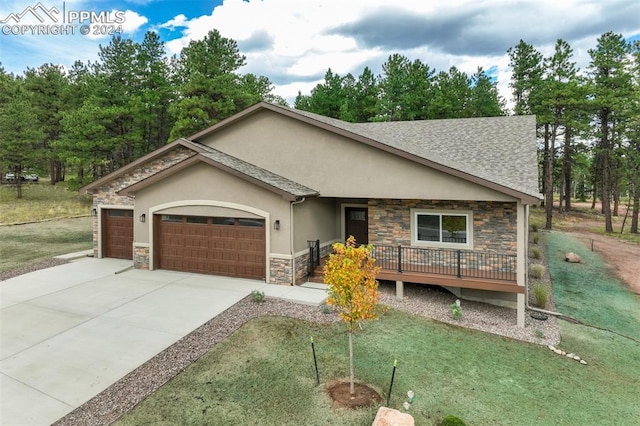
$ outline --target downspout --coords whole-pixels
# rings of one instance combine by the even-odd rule
[[[290,250],[292,258],[292,281],[291,285],[295,287],[296,271],[295,265],[296,265],[295,259],[294,238],[294,228],[293,207],[294,205],[303,203],[306,199],[306,197],[302,197],[302,199],[290,202]]]

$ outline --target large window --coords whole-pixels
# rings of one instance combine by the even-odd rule
[[[472,212],[466,211],[450,211],[418,210],[416,209],[411,212],[411,221],[412,243],[414,245],[447,247],[468,248],[472,248]]]

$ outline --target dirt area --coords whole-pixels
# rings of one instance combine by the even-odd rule
[[[557,229],[574,233],[588,247],[602,256],[607,263],[634,293],[640,294],[640,245],[624,241],[615,237],[595,233],[593,229],[604,229],[604,220],[598,212],[601,206],[597,205],[594,211],[589,210],[588,213],[573,213],[564,215]],[[590,209],[591,203],[579,203],[573,206],[583,209]],[[623,218],[615,218],[617,225],[613,229],[619,229]],[[630,217],[625,226],[630,226]]]
[[[351,396],[350,389],[350,382],[346,381],[337,381],[327,384],[327,390],[329,395],[337,406],[351,409],[355,409],[380,403],[383,399],[378,392],[369,386],[361,383],[354,383],[354,389],[355,393]]]

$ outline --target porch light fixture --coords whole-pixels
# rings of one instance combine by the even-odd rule
[[[146,220],[146,215],[144,212],[143,214],[141,214],[139,219],[141,220],[139,221],[144,223]]]
[[[279,230],[280,228],[280,222],[279,220],[275,220],[274,225],[274,230]]]
[[[98,213],[96,208],[93,208],[92,210],[92,214],[95,218],[97,216],[97,212]]]

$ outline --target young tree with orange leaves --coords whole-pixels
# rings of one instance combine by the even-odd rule
[[[351,235],[345,243],[337,243],[332,246],[334,251],[324,268],[324,280],[329,286],[329,296],[326,303],[338,307],[340,318],[347,324],[349,340],[350,376],[350,392],[352,396],[355,392],[354,381],[353,346],[353,330],[360,321],[370,319],[376,319],[378,315],[377,305],[379,300],[378,283],[375,278],[379,268],[375,266],[375,260],[372,256],[372,245],[356,245],[356,239]]]

